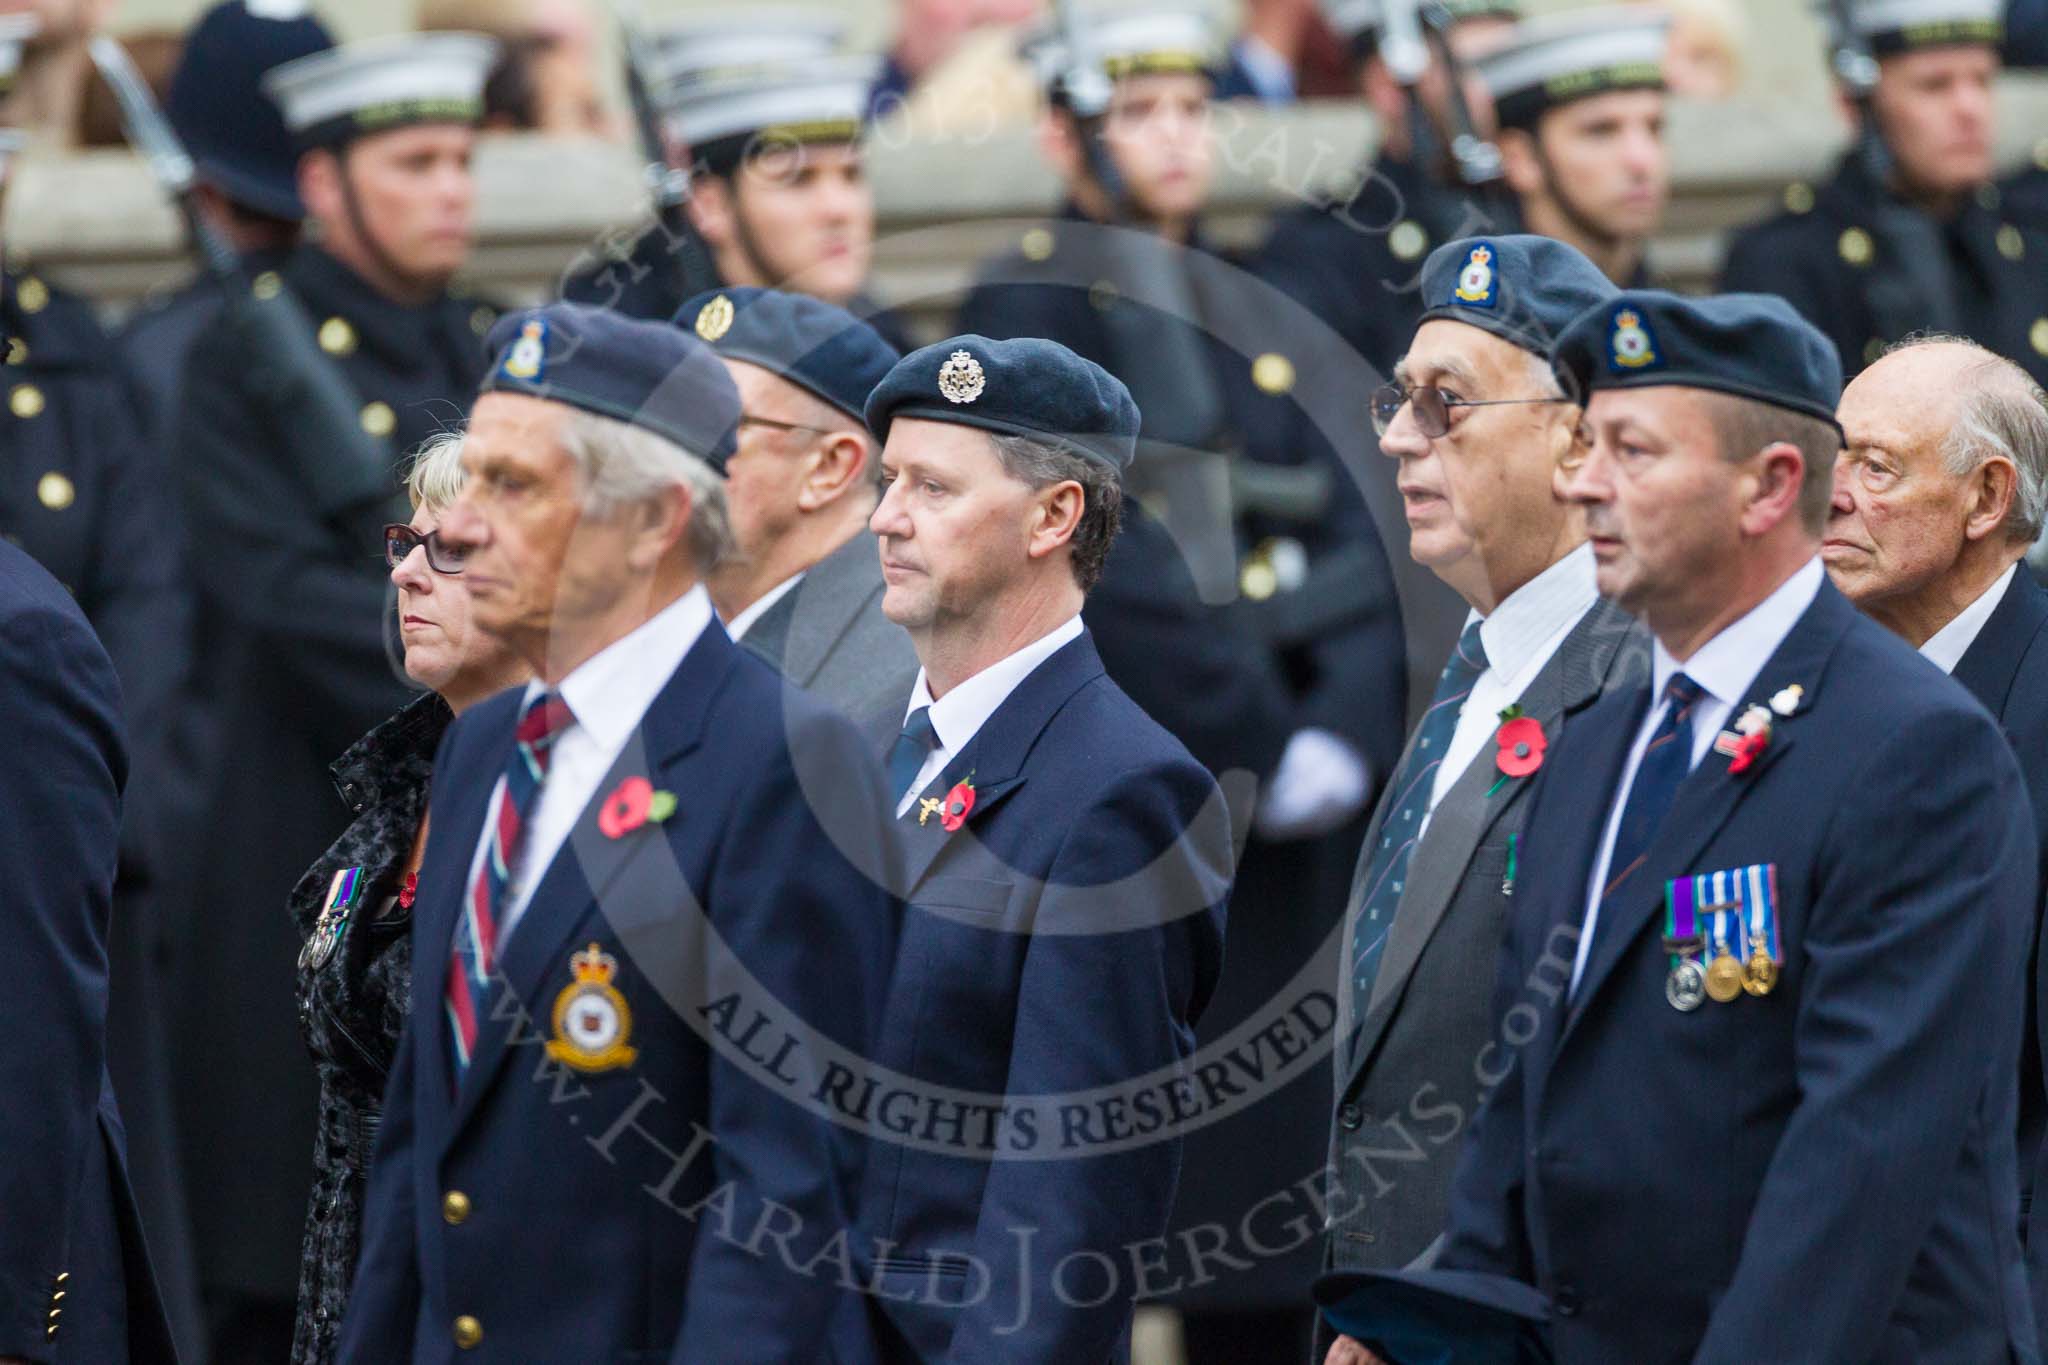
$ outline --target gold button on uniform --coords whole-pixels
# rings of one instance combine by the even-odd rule
[[[442,1203],[442,1214],[444,1221],[450,1225],[458,1225],[464,1222],[470,1214],[472,1207],[469,1197],[461,1191],[451,1190],[445,1194]]]
[[[1843,232],[1838,241],[1838,251],[1842,260],[1853,266],[1860,267],[1868,266],[1874,258],[1875,251],[1874,242],[1868,233],[1860,228],[1852,227]]]
[[[2048,356],[2048,316],[2036,320],[2032,325],[2029,335],[2030,344],[2037,353]]]
[[[1056,246],[1055,236],[1049,229],[1038,227],[1026,231],[1021,238],[1020,249],[1025,258],[1034,262],[1042,262],[1050,258],[1054,253]]]
[[[2025,258],[2025,243],[2024,236],[2018,228],[2010,224],[2005,224],[2000,227],[1996,236],[1996,245],[2001,255],[2009,261],[2020,262]]]
[[[52,471],[43,475],[37,484],[37,496],[42,505],[53,511],[60,511],[70,507],[75,500],[75,487],[72,481],[61,472]]]
[[[374,437],[385,437],[390,435],[395,428],[395,414],[389,405],[381,401],[372,401],[363,407],[360,414],[360,423],[364,431]]]
[[[1295,367],[1286,356],[1273,352],[1268,352],[1257,357],[1252,363],[1251,374],[1254,384],[1261,392],[1275,396],[1288,393],[1294,386],[1296,379]]]
[[[275,271],[265,271],[255,277],[251,287],[253,296],[265,301],[275,297],[282,291],[283,283],[280,276]]]
[[[480,1322],[476,1317],[464,1314],[454,1319],[452,1326],[452,1337],[458,1347],[465,1350],[472,1349],[481,1343],[483,1336],[483,1330]]]
[[[38,313],[49,304],[50,296],[47,286],[39,279],[32,275],[21,279],[17,287],[17,302],[22,312],[30,314]]]
[[[479,337],[486,335],[497,319],[497,313],[492,307],[480,306],[471,311],[469,322],[472,331]]]
[[[1113,282],[1104,279],[1093,282],[1088,292],[1089,301],[1097,310],[1106,312],[1115,305],[1121,293]]]
[[[46,404],[43,394],[35,385],[27,383],[14,385],[9,395],[9,409],[17,418],[32,419],[43,412]]]
[[[1815,207],[1815,194],[1811,186],[1804,182],[1794,182],[1785,189],[1783,197],[1784,206],[1791,213],[1802,215],[1810,212]]]
[[[347,356],[357,348],[356,330],[341,316],[331,316],[321,326],[318,333],[318,343],[324,351],[334,356]]]
[[[1389,249],[1398,261],[1411,262],[1421,257],[1429,247],[1429,234],[1420,224],[1412,220],[1403,220],[1391,230],[1388,241]]]
[[[29,349],[26,341],[18,337],[9,338],[5,363],[12,365],[18,365],[26,362],[29,355]]]

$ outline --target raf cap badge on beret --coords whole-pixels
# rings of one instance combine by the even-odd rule
[[[1491,308],[1495,306],[1497,295],[1497,277],[1493,265],[1495,253],[1490,243],[1481,243],[1474,245],[1458,278],[1455,294],[1457,301],[1472,307]]]
[[[1653,337],[1640,315],[1632,309],[1622,308],[1615,313],[1611,338],[1610,357],[1616,373],[1642,372],[1660,362]]]
[[[507,376],[524,381],[533,381],[539,378],[544,367],[546,352],[547,323],[543,319],[533,318],[524,323],[519,337],[507,354],[502,369]]]
[[[970,404],[982,395],[986,385],[985,372],[971,353],[963,349],[954,351],[939,371],[938,384],[941,394],[949,401],[956,404]]]
[[[733,324],[736,314],[734,305],[726,295],[721,294],[705,304],[699,312],[694,324],[694,329],[699,337],[708,342],[715,342],[725,336]]]

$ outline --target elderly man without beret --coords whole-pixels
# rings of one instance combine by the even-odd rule
[[[740,404],[726,370],[701,343],[673,328],[561,303],[502,321],[463,453],[467,480],[439,533],[462,551],[476,621],[526,658],[538,680],[471,709],[449,732],[436,763],[429,844],[417,887],[414,1013],[391,1080],[366,1220],[365,1250],[340,1354],[352,1361],[546,1360],[815,1361],[844,1278],[798,1271],[851,1222],[852,1148],[802,1102],[806,1074],[832,1049],[865,1050],[894,953],[894,903],[862,859],[884,842],[878,775],[853,728],[727,638],[700,583],[730,545],[721,481]]]
[[[1105,371],[1053,342],[964,336],[910,354],[870,397],[867,424],[883,441],[884,495],[873,517],[887,587],[882,609],[912,636],[921,663],[888,764],[910,907],[879,1060],[933,1094],[919,1101],[919,1125],[871,1155],[861,1213],[871,1298],[863,1349],[882,1362],[1125,1361],[1139,1267],[1132,1255],[1165,1232],[1178,1176],[1179,1125],[1162,1117],[1160,1085],[1171,1083],[1194,1050],[1192,1025],[1215,989],[1230,874],[1229,822],[1208,772],[1107,678],[1080,611],[1118,526],[1122,472],[1131,459],[1140,418],[1126,388]]]
[[[1854,608],[1827,580],[1819,553],[1833,490],[1839,369],[1833,346],[1779,299],[1743,294],[1699,301],[1635,291],[1589,310],[1559,340],[1558,368],[1586,399],[1594,446],[1565,489],[1586,511],[1600,587],[1654,635],[1651,677],[1590,707],[1545,758],[1529,819],[1501,988],[1527,1001],[1517,1064],[1488,1099],[1455,1180],[1443,1270],[1486,1273],[1548,1297],[1550,1346],[1560,1365],[1620,1361],[2034,1361],[2034,1330],[2019,1268],[2013,1138],[2024,981],[2035,906],[2035,840],[2019,768],[1994,722],[1960,687]],[[1352,1312],[1378,1292],[1369,1283],[1352,1291]]]

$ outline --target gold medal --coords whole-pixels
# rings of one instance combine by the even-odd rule
[[[1766,939],[1762,934],[1752,935],[1752,953],[1744,968],[1743,989],[1752,996],[1761,997],[1769,994],[1776,986],[1778,975],[1778,966],[1769,953]]]
[[[1713,960],[1706,969],[1706,992],[1715,1002],[1726,1003],[1735,1000],[1742,994],[1744,985],[1744,970],[1741,963],[1722,944]]]

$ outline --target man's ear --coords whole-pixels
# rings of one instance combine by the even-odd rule
[[[630,519],[626,555],[629,566],[640,573],[653,573],[678,542],[686,536],[693,507],[691,490],[676,483],[621,509],[621,515]]]
[[[1060,110],[1047,108],[1040,116],[1035,132],[1041,157],[1063,182],[1071,183],[1082,174],[1084,159],[1078,131],[1071,116]]]
[[[296,182],[299,194],[311,218],[329,222],[339,220],[344,214],[342,166],[335,152],[321,149],[309,151],[302,155],[296,167]]]
[[[853,488],[873,485],[872,466],[867,439],[857,431],[841,430],[828,434],[809,457],[809,464],[799,487],[797,505],[801,511],[813,512],[831,505]]]
[[[1027,554],[1032,558],[1042,558],[1071,541],[1085,510],[1085,493],[1081,484],[1073,480],[1066,480],[1041,490],[1035,498]]]
[[[1360,79],[1364,99],[1382,126],[1397,126],[1407,117],[1408,107],[1407,96],[1380,56],[1374,55],[1364,64]]]
[[[1788,518],[1796,520],[1801,516],[1802,489],[1806,472],[1805,457],[1796,445],[1780,441],[1767,447],[1758,455],[1759,467],[1754,489],[1741,515],[1740,527],[1744,536],[1757,537],[1769,533]]]
[[[1545,188],[1545,175],[1535,137],[1526,129],[1508,128],[1500,131],[1496,140],[1502,159],[1503,175],[1509,187],[1517,196],[1528,197],[1541,193]]]
[[[693,225],[708,246],[716,250],[730,246],[734,238],[732,197],[735,188],[728,178],[706,174],[695,177],[686,207]]]
[[[2005,525],[2017,498],[2018,473],[2012,462],[2002,457],[1993,457],[1984,461],[1971,477],[1964,529],[1965,539],[1978,540],[1991,536]]]

